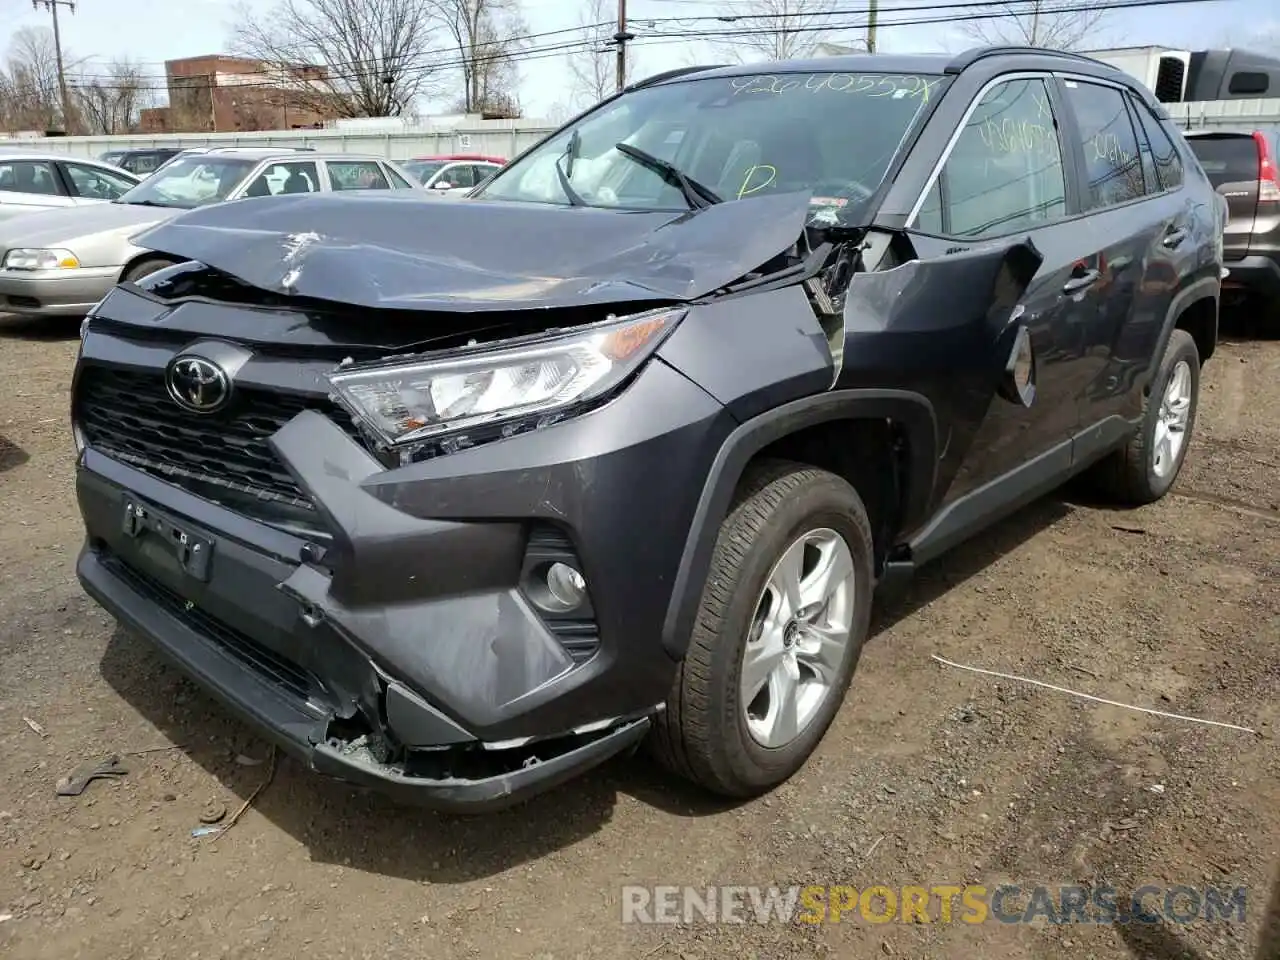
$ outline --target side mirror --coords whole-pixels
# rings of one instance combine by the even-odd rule
[[[446,191],[452,189],[452,184],[447,181],[441,180],[436,182],[432,185],[432,189],[443,191]]]

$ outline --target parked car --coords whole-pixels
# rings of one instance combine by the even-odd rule
[[[459,196],[465,194],[498,172],[507,163],[503,158],[481,155],[422,156],[405,162],[404,167],[417,178],[422,185],[438,194]]]
[[[98,156],[99,161],[119,168],[141,177],[148,176],[183,150],[179,147],[149,147],[109,150]]]
[[[226,148],[193,152],[174,158],[156,173],[115,200],[90,210],[73,209],[32,214],[0,223],[0,310],[29,315],[81,315],[120,280],[136,280],[173,262],[172,258],[138,245],[132,238],[140,231],[190,209],[234,199],[282,194],[374,189],[419,191],[408,174],[382,158],[345,154],[308,154],[304,160],[294,151]]]
[[[1214,186],[1227,200],[1230,216],[1225,233],[1225,258],[1229,273],[1223,288],[1236,299],[1252,295],[1270,317],[1280,322],[1280,126],[1263,129],[1209,129],[1188,131],[1186,135],[1191,147]]]
[[[85,322],[73,389],[78,495],[87,535],[77,572],[88,593],[261,731],[317,771],[446,809],[484,810],[547,789],[647,738],[662,761],[718,795],[752,796],[783,782],[804,764],[838,710],[868,634],[872,594],[1078,473],[1122,504],[1158,501],[1177,478],[1195,423],[1201,366],[1216,352],[1223,207],[1165,110],[1137,81],[1098,62],[1064,53],[994,47],[957,56],[864,56],[678,71],[640,82],[554,133],[458,204],[363,198],[202,207],[148,231],[138,242],[184,263],[114,289]]]
[[[117,199],[139,183],[139,178],[100,162],[57,154],[18,149],[0,149],[0,222],[19,215],[54,208],[76,208]]]

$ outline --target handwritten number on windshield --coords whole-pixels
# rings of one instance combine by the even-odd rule
[[[933,91],[942,78],[902,75],[835,74],[801,76],[795,75],[772,75],[736,77],[729,79],[734,95],[779,95],[801,88],[812,93],[827,90],[871,97],[880,97],[896,99],[913,98],[927,103]]]

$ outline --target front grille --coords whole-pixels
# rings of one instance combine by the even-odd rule
[[[167,394],[162,372],[143,373],[92,366],[83,369],[78,387],[76,415],[88,445],[152,474],[216,500],[234,500],[236,494],[313,510],[314,506],[269,447],[266,440],[304,409],[316,409],[327,414],[356,437],[354,423],[327,401],[249,388],[237,388],[231,407],[215,415],[196,415],[183,410]]]
[[[301,701],[307,701],[320,685],[301,667],[188,603],[166,586],[128,565],[116,555],[104,552],[101,563],[113,574],[125,582],[136,592],[274,685]]]

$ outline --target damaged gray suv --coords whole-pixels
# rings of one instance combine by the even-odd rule
[[[873,592],[1078,473],[1124,504],[1154,502],[1174,483],[1193,431],[1201,365],[1216,349],[1224,208],[1160,105],[1127,75],[1081,56],[1000,48],[949,57],[866,57],[681,71],[636,84],[553,133],[464,200],[446,205],[405,194],[277,196],[208,207],[173,219],[139,238],[173,266],[113,290],[86,318],[73,386],[78,496],[88,536],[77,570],[88,593],[254,726],[315,771],[444,809],[483,811],[548,788],[645,741],[667,765],[722,796],[753,796],[785,781],[807,760],[840,707],[868,631]]]

